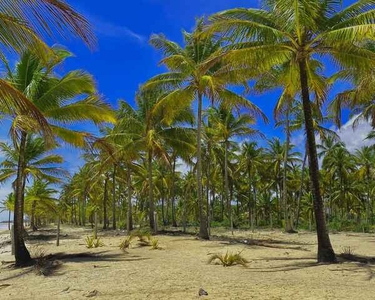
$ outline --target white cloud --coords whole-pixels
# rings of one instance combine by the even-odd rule
[[[0,188],[0,201],[3,201],[13,190],[10,183],[6,185],[2,185]],[[0,221],[3,221],[8,220],[8,211],[3,211],[5,212],[0,212]]]
[[[129,38],[136,41],[140,43],[144,43],[147,39],[147,38],[133,31],[125,26],[119,25],[92,15],[86,13],[87,18],[88,18],[93,26],[96,33],[103,36],[114,38]]]
[[[370,140],[365,139],[372,130],[371,125],[367,121],[363,120],[359,121],[356,127],[353,129],[353,124],[356,117],[351,118],[340,130],[335,130],[340,137],[342,142],[344,142],[347,148],[350,152],[354,152],[355,150],[360,148],[364,146],[369,146],[374,143]]]

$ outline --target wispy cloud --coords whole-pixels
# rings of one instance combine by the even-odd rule
[[[107,20],[105,20],[96,16],[85,13],[85,15],[89,20],[94,28],[95,32],[100,35],[107,37],[116,38],[124,38],[131,39],[139,43],[143,43],[147,41],[146,37],[142,35],[137,33],[125,26],[119,25]]]

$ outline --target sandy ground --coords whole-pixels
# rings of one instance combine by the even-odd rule
[[[12,259],[9,243],[0,244],[0,299],[173,299],[198,299],[198,292],[201,287],[210,295],[200,298],[207,299],[375,299],[375,261],[359,262],[348,261],[332,265],[319,265],[315,263],[316,239],[315,234],[307,232],[291,235],[275,232],[261,232],[253,234],[249,232],[237,232],[234,237],[238,240],[244,240],[253,245],[247,245],[231,242],[224,238],[212,241],[200,241],[192,236],[157,236],[164,250],[152,250],[148,247],[137,247],[136,242],[126,255],[117,248],[124,234],[114,236],[114,232],[100,233],[105,246],[91,251],[85,247],[84,237],[90,234],[89,230],[63,227],[60,247],[55,246],[53,231],[38,232],[43,235],[37,239],[34,236],[27,246],[35,253],[43,251],[47,254],[62,253],[66,254],[89,253],[97,254],[92,257],[77,258],[73,256],[60,259],[61,267],[51,276],[37,276],[33,268],[15,269],[9,263]],[[337,254],[348,247],[358,256],[375,257],[375,237],[369,234],[340,233],[330,235]],[[250,261],[248,268],[237,266],[225,268],[219,265],[207,265],[208,253],[224,253],[228,251],[242,251],[243,256]],[[3,232],[0,236],[3,243],[5,239]],[[225,231],[215,234],[226,235]]]

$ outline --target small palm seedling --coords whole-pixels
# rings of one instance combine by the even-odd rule
[[[151,234],[147,231],[142,230],[132,231],[131,237],[133,238],[137,237],[138,238],[138,242],[139,246],[146,247],[146,246],[150,246],[151,236]]]
[[[85,240],[86,244],[86,247],[90,249],[92,248],[96,248],[103,247],[104,245],[104,244],[101,240],[100,238],[95,239],[94,237],[90,236],[88,236]]]
[[[209,254],[210,256],[208,263],[210,264],[215,261],[218,262],[225,267],[227,267],[235,265],[241,265],[245,267],[247,267],[248,262],[249,263],[246,259],[242,257],[241,252],[236,253],[232,253],[227,251],[226,254]]]
[[[54,260],[50,260],[49,258],[42,249],[38,248],[36,248],[33,252],[34,265],[33,268],[36,274],[37,275],[42,276],[47,276],[52,275],[55,271],[61,267],[61,262]]]
[[[122,241],[120,245],[119,246],[120,250],[124,251],[122,252],[127,252],[127,249],[129,249],[132,241],[134,237],[132,236],[130,236],[128,237]]]
[[[149,250],[161,250],[164,249],[160,246],[159,242],[160,241],[156,239],[152,239],[151,242],[151,249]]]

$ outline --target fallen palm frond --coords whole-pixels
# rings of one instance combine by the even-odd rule
[[[241,265],[245,267],[247,267],[248,261],[241,255],[242,251],[237,253],[227,252],[224,254],[209,254],[210,256],[208,263],[210,264],[215,261],[218,262],[225,267],[227,267],[235,265]]]

